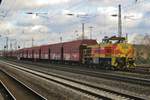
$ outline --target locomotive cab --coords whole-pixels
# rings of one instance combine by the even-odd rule
[[[126,38],[124,37],[119,37],[113,36],[109,38],[108,38],[106,35],[102,41],[102,43],[110,43],[114,44],[121,43],[126,43]]]

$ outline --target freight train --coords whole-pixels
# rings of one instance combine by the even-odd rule
[[[132,67],[134,68],[134,49],[132,45],[126,42],[126,39],[127,38],[114,36],[109,38],[107,37],[104,38],[101,43],[97,43],[97,41],[96,40],[86,39],[82,40],[78,40],[67,42],[52,44],[45,45],[28,48],[24,48],[16,51],[11,51],[6,53],[7,56],[10,57],[18,58],[18,60],[23,60],[42,61],[47,61],[53,63],[75,64],[80,64],[97,67],[97,68],[114,69],[124,69]]]

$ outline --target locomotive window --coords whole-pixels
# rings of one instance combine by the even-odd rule
[[[115,44],[120,43],[124,43],[126,41],[122,40],[109,40],[108,44],[109,43]]]
[[[110,40],[109,43],[115,44],[120,42],[117,40]]]

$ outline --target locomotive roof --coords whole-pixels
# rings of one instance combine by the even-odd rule
[[[111,40],[125,40],[125,37],[110,37],[112,38],[108,38]]]
[[[77,40],[66,42],[62,43],[65,44],[73,44],[71,43],[78,44],[82,44],[87,43],[85,44],[90,43],[97,43],[96,40],[86,39],[82,40]]]
[[[104,40],[126,40],[126,38],[124,37],[118,37],[114,36],[109,38],[104,38]]]

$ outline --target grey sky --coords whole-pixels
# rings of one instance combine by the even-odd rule
[[[150,32],[149,28],[150,24],[150,0],[138,0],[137,4],[134,0],[3,0],[2,4],[0,8],[0,15],[2,15],[0,18],[0,25],[1,29],[0,31],[2,36],[1,39],[1,49],[5,43],[6,39],[4,37],[8,36],[12,40],[11,42],[15,44],[14,39],[17,39],[19,45],[31,46],[31,40],[33,37],[35,41],[35,45],[39,45],[49,43],[53,43],[58,42],[61,35],[64,41],[69,41],[77,38],[77,33],[80,37],[81,33],[81,24],[82,22],[86,23],[85,26],[86,37],[89,37],[89,26],[94,26],[93,33],[93,38],[99,41],[101,40],[103,36],[107,35],[111,36],[112,35],[117,35],[117,19],[110,15],[118,13],[118,4],[122,4],[123,26],[123,33],[129,33],[129,41],[132,42],[135,36],[140,35],[147,33],[149,34]],[[74,16],[67,16],[66,13],[74,13],[75,15],[82,14],[82,15],[87,14],[88,16],[83,20],[82,18],[78,18]],[[27,12],[44,12],[49,13],[46,15],[42,14],[39,16],[34,15],[30,15],[24,14]],[[127,19],[124,19],[124,16],[133,16]],[[75,32],[76,29],[79,32]]]

